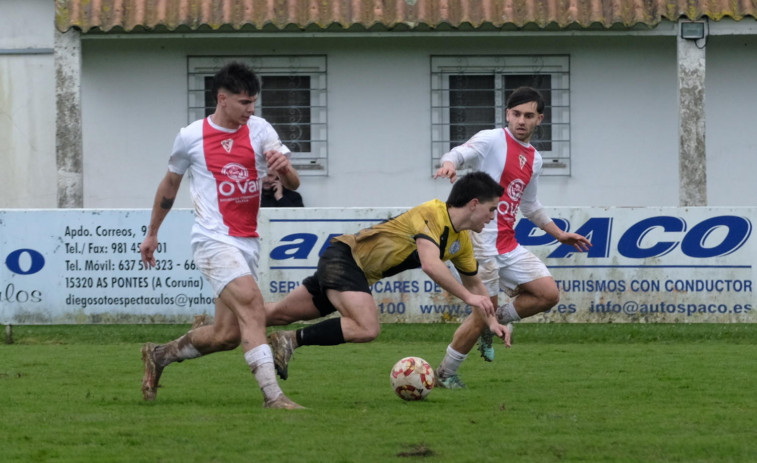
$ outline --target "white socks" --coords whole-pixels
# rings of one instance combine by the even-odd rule
[[[514,322],[521,320],[521,318],[515,309],[514,305],[510,302],[507,303],[497,308],[496,315],[499,323],[505,325],[509,323]]]
[[[461,364],[468,356],[453,349],[451,345],[448,345],[445,356],[440,365],[439,372],[444,377],[448,377],[456,374]]]
[[[268,344],[262,344],[243,354],[245,359],[256,379],[266,401],[274,400],[283,393],[275,377],[275,372],[273,354],[271,348]]]

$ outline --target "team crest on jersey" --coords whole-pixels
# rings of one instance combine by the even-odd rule
[[[527,162],[527,158],[522,154],[520,154],[519,157],[520,169],[522,170]]]
[[[221,172],[232,180],[237,181],[245,180],[249,177],[249,173],[246,167],[240,164],[236,163],[229,163],[223,167]]]
[[[461,246],[460,242],[457,240],[450,245],[449,249],[449,253],[451,254],[455,254],[460,250]]]
[[[507,186],[506,190],[507,194],[512,201],[519,201],[522,195],[526,185],[521,179],[515,179]]]
[[[233,146],[233,139],[226,139],[222,141],[221,140],[221,144],[227,153],[230,153]]]

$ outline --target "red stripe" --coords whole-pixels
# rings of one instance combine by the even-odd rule
[[[206,119],[203,125],[204,154],[207,167],[214,177],[218,200],[218,206],[223,222],[229,229],[229,235],[240,237],[258,237],[257,228],[257,219],[260,202],[260,183],[255,163],[255,154],[250,142],[249,129],[246,125],[232,134],[214,129]]]
[[[505,190],[500,200],[497,217],[497,232],[496,246],[499,254],[511,252],[517,245],[514,230],[515,222],[523,191],[528,184],[533,174],[533,164],[536,150],[531,146],[525,147],[516,140],[505,130],[505,134],[507,142],[507,151],[505,165],[499,183]]]

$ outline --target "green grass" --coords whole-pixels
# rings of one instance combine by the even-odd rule
[[[519,324],[512,350],[498,345],[495,363],[485,363],[473,352],[460,371],[469,388],[461,391],[434,390],[424,402],[407,403],[394,396],[389,386],[389,369],[401,356],[418,355],[437,365],[456,325],[385,325],[379,339],[371,344],[300,348],[290,364],[290,380],[280,382],[288,396],[310,409],[302,411],[262,410],[261,396],[239,350],[212,355],[166,368],[156,403],[141,401],[139,345],[145,341],[167,341],[187,331],[184,325],[13,326],[14,345],[0,345],[0,462],[403,462],[757,462],[757,324],[709,325],[617,325]]]

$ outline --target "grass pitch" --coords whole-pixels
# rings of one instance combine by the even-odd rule
[[[185,333],[187,325],[14,327],[14,345],[0,345],[0,462],[413,462],[757,462],[757,325],[582,325],[521,323],[517,328],[512,350],[497,344],[495,363],[485,363],[474,350],[460,371],[468,390],[435,390],[422,402],[404,402],[394,395],[389,385],[389,369],[399,358],[415,354],[437,366],[456,326],[452,324],[416,325],[385,325],[379,339],[370,344],[298,348],[290,365],[290,379],[280,382],[287,395],[310,409],[299,411],[264,410],[260,393],[238,349],[170,366],[164,371],[156,403],[142,402],[140,388],[142,370],[139,349],[143,341],[164,342]]]

